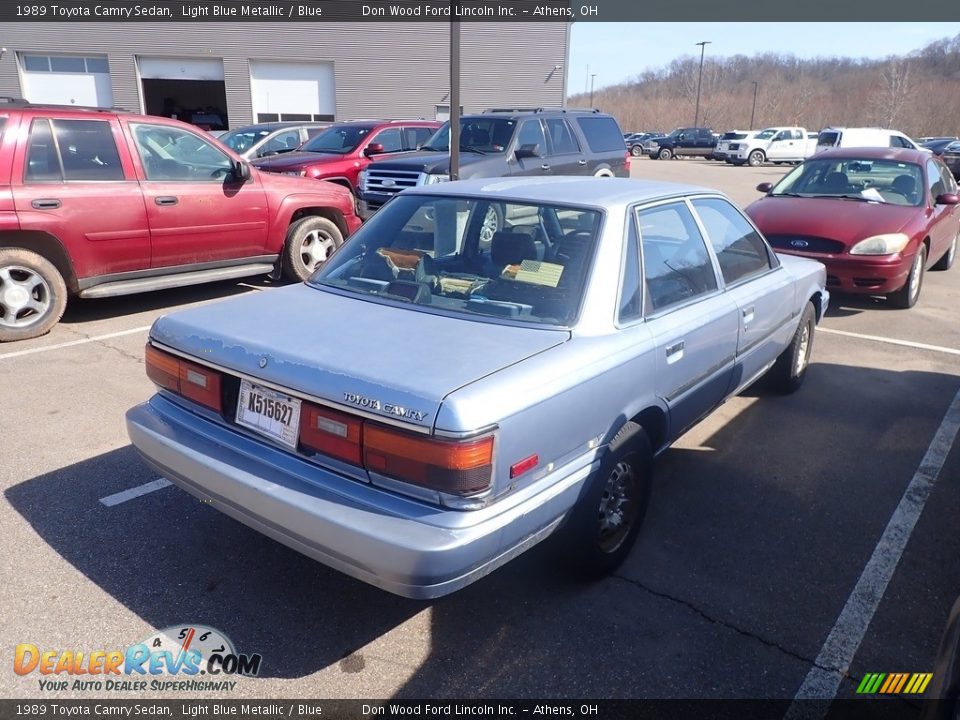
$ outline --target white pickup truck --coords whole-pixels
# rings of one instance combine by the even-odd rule
[[[759,166],[766,162],[801,162],[816,153],[817,133],[810,133],[803,127],[769,127],[739,142],[730,143],[727,160],[736,165],[748,164],[754,167]]]

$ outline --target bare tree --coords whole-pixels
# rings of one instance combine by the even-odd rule
[[[881,78],[880,88],[875,98],[873,108],[873,114],[880,126],[891,128],[897,126],[902,110],[912,98],[913,92],[910,63],[909,59],[891,58],[882,69],[880,74]]]

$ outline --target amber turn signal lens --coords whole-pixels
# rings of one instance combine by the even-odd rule
[[[145,350],[146,375],[157,385],[216,411],[220,413],[222,406],[221,397],[221,376],[218,372],[172,355],[147,344]]]

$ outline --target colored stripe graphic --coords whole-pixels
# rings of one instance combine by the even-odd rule
[[[933,677],[933,673],[868,673],[863,676],[856,690],[856,694],[922,694]]]

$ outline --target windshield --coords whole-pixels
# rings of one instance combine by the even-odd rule
[[[771,191],[771,195],[793,195],[805,197],[836,197],[899,205],[919,206],[924,198],[922,168],[917,164],[860,158],[856,159],[817,159],[809,160],[788,173]]]
[[[269,135],[272,131],[268,130],[260,130],[256,131],[235,131],[229,132],[219,137],[219,141],[238,153],[242,153],[248,150],[263,139]]]
[[[560,206],[417,194],[396,197],[367,222],[309,281],[311,285],[330,287],[359,295],[386,299],[474,316],[493,317],[528,323],[565,326],[571,324],[579,311],[591,257],[598,239],[601,212]]]
[[[772,138],[778,131],[774,128],[769,128],[761,131],[754,137],[757,139],[764,140]]]
[[[736,132],[728,132],[723,135],[722,139],[727,140],[736,140],[745,139],[747,135],[746,133]]]
[[[517,125],[516,121],[503,118],[462,118],[460,126],[460,148],[469,151],[475,151],[483,153],[501,153],[505,151],[511,140]],[[449,152],[449,145],[450,125],[448,121],[422,146],[420,150]]]
[[[333,126],[324,130],[303,145],[300,149],[304,151],[323,153],[346,154],[352,152],[362,143],[372,130],[371,126],[344,125],[346,126]]]

